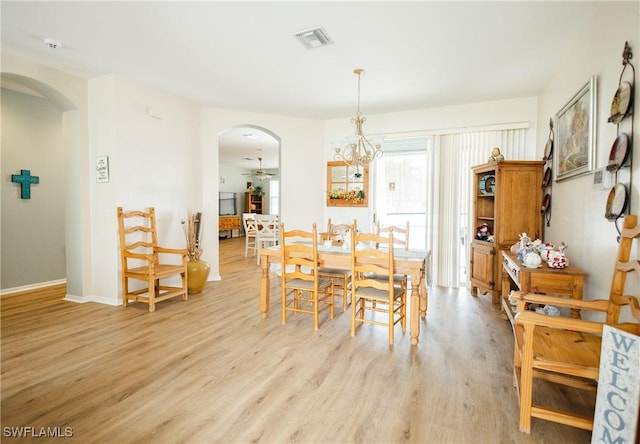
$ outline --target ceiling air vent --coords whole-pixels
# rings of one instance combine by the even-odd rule
[[[298,32],[293,35],[305,48],[310,49],[316,48],[329,45],[333,43],[332,39],[329,36],[326,31],[322,28],[315,28]]]

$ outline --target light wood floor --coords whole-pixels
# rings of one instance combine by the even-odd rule
[[[258,295],[260,273],[254,258],[243,257],[244,239],[221,240],[222,281],[208,283],[205,291],[186,302],[178,300],[158,303],[156,313],[148,313],[145,305],[133,304],[126,309],[92,303],[78,304],[61,300],[65,287],[1,298],[2,369],[1,406],[3,442],[14,441],[6,436],[6,427],[72,427],[73,441],[81,443],[204,443],[293,442],[326,443],[350,442],[367,443],[530,443],[537,442],[560,443],[589,442],[591,433],[534,419],[531,436],[517,431],[517,397],[512,385],[512,335],[509,325],[491,305],[489,296],[474,298],[465,290],[430,289],[428,320],[422,322],[420,344],[415,348],[398,327],[394,351],[388,349],[385,328],[365,324],[351,339],[347,313],[341,313],[331,322],[324,316],[319,330],[314,332],[310,315],[293,314],[285,327],[279,321],[279,285],[273,284],[270,317],[260,318]],[[547,398],[556,397],[559,403],[572,403],[571,395],[553,390],[543,394]]]

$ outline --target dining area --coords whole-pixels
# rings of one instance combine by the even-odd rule
[[[351,337],[366,324],[382,326],[388,329],[389,348],[393,348],[396,333],[408,330],[411,344],[416,346],[419,341],[421,319],[426,319],[428,298],[427,286],[425,280],[431,252],[424,250],[410,249],[408,245],[409,226],[388,226],[377,224],[367,232],[358,226],[357,220],[336,224],[329,218],[326,227],[291,228],[281,221],[277,228],[277,242],[256,244],[255,254],[260,267],[260,289],[259,293],[261,318],[266,319],[270,314],[272,284],[280,282],[281,300],[281,318],[283,326],[291,316],[312,315],[314,330],[322,329],[323,324],[341,315],[350,316]]]

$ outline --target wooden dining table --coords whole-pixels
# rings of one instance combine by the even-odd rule
[[[395,264],[394,273],[408,275],[411,284],[409,312],[411,344],[417,345],[419,341],[420,327],[420,317],[426,318],[428,301],[427,286],[425,282],[427,264],[431,252],[424,250],[408,250],[397,248],[394,250]],[[258,252],[261,266],[260,307],[262,318],[267,318],[270,302],[270,277],[272,273],[270,264],[280,264],[281,258],[281,250],[279,246],[260,248]],[[327,247],[318,245],[319,267],[351,270],[351,254],[349,250],[345,250],[340,246]]]

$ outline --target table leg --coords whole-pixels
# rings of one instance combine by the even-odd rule
[[[427,311],[428,307],[428,289],[426,283],[425,271],[424,268],[421,272],[420,287],[420,317],[426,318]]]
[[[419,341],[420,327],[419,318],[420,320],[421,297],[420,292],[420,272],[411,274],[411,292],[410,315],[410,327],[411,345],[417,345]]]
[[[262,318],[266,318],[268,313],[270,301],[270,291],[269,268],[269,261],[267,255],[260,255],[261,268],[262,272],[260,288],[260,304],[261,314]]]

